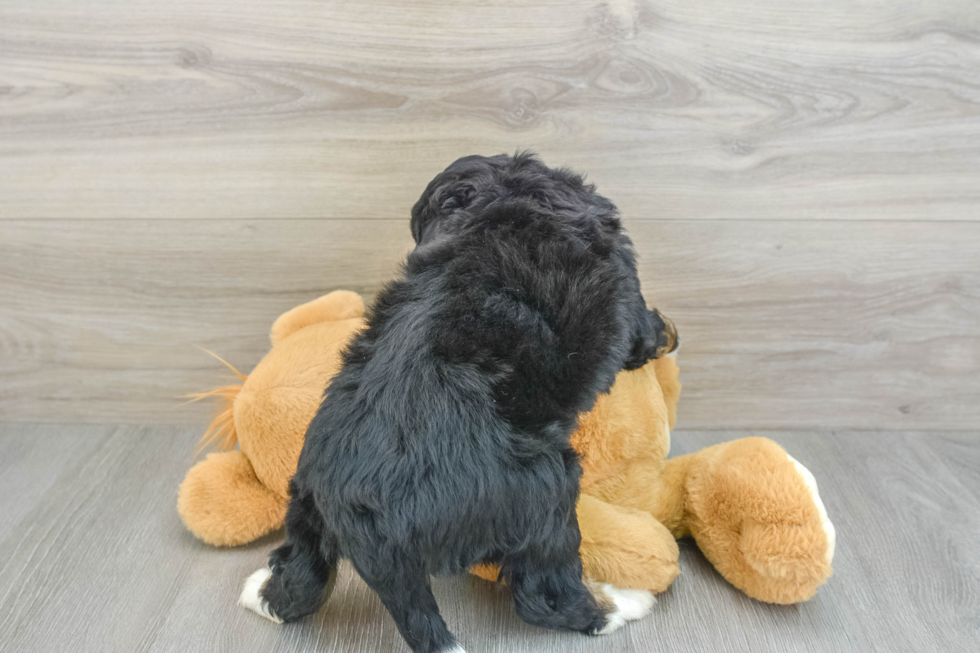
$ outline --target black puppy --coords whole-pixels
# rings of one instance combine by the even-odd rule
[[[246,582],[241,604],[274,621],[291,621],[315,612],[330,594],[339,558],[346,558],[387,607],[413,652],[462,651],[441,618],[430,588],[429,575],[459,573],[480,562],[499,564],[520,615],[527,623],[600,635],[646,614],[654,601],[650,593],[583,582],[576,508],[581,467],[570,442],[578,414],[593,407],[597,394],[608,391],[618,370],[637,368],[674,345],[659,315],[648,310],[640,292],[633,249],[613,204],[569,170],[550,169],[529,154],[460,158],[430,183],[412,211],[411,229],[417,244],[404,266],[404,274],[379,293],[364,330],[352,341],[309,429],[291,487],[286,543],[271,554],[269,568],[259,570]]]

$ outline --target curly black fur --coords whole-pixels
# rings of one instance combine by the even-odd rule
[[[272,612],[288,622],[317,610],[339,558],[349,558],[357,572],[379,595],[414,652],[444,651],[455,646],[430,592],[429,574],[461,573],[478,562],[500,563],[520,616],[539,626],[595,632],[604,626],[604,613],[582,582],[576,504],[581,468],[569,441],[579,413],[591,409],[598,393],[608,392],[619,369],[640,367],[668,344],[663,321],[647,308],[640,292],[633,250],[613,204],[571,171],[549,168],[529,154],[460,158],[430,183],[412,211],[411,226],[417,245],[406,261],[403,275],[378,294],[365,330],[353,340],[310,428],[291,487],[287,543],[271,555],[272,576],[262,593]]]

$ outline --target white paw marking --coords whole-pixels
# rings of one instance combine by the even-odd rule
[[[268,602],[262,597],[261,592],[267,582],[272,575],[272,572],[267,566],[256,571],[246,580],[239,600],[239,604],[267,619],[280,624],[284,622],[270,611]]]
[[[649,614],[656,600],[653,594],[649,591],[632,589],[623,589],[607,584],[600,584],[601,588],[608,597],[613,600],[616,608],[614,612],[607,614],[606,626],[595,634],[604,635],[615,631],[630,621],[637,620]]]
[[[831,564],[835,552],[836,540],[836,533],[835,528],[829,518],[823,502],[819,496],[816,479],[808,469],[787,453],[788,459],[793,463],[797,472],[803,479],[809,489],[820,516],[827,539],[827,546],[826,563]]]

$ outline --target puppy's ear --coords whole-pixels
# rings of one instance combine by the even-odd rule
[[[439,204],[439,211],[443,214],[449,214],[456,210],[463,209],[469,206],[477,191],[473,183],[467,180],[459,180],[455,182],[447,184],[439,189],[437,196],[437,200]]]
[[[664,316],[656,308],[646,312],[649,320],[649,329],[634,341],[632,350],[625,364],[623,369],[634,370],[644,366],[648,361],[669,355],[676,351],[680,343],[676,329],[672,321]]]
[[[452,215],[456,212],[468,208],[477,193],[476,187],[470,179],[460,179],[457,175],[444,173],[432,181],[412,210],[411,228],[414,239],[418,245],[425,240],[431,240],[434,235],[447,226]]]
[[[430,240],[439,232],[450,229],[454,223],[453,216],[468,208],[482,191],[492,186],[495,172],[508,164],[511,159],[508,155],[498,155],[491,157],[474,155],[460,158],[454,162],[430,182],[412,210],[412,232],[417,244],[425,240]]]
[[[656,358],[671,354],[677,351],[680,345],[679,335],[673,322],[655,308],[650,311],[650,317],[654,330],[656,342]]]

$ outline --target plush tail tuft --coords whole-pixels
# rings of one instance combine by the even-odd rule
[[[211,423],[199,441],[195,456],[199,455],[209,446],[213,444],[221,451],[229,451],[236,446],[238,438],[234,420],[234,402],[242,390],[247,377],[229,363],[213,352],[199,347],[203,351],[214,357],[229,368],[241,382],[216,388],[210,391],[186,395],[190,403],[213,397],[219,400],[215,416]]]

